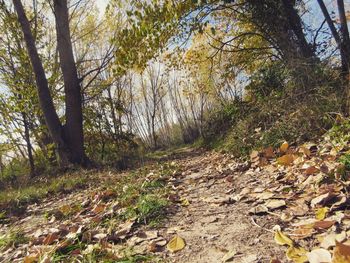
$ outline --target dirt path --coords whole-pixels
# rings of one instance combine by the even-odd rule
[[[170,253],[164,246],[155,254],[157,258],[162,258],[165,262],[202,263],[210,263],[223,262],[223,258],[229,254],[234,255],[229,262],[247,263],[270,262],[271,258],[283,258],[283,250],[273,242],[273,233],[269,232],[277,222],[275,216],[267,215],[256,217],[250,216],[248,212],[254,204],[248,199],[242,199],[240,195],[248,185],[251,189],[268,189],[268,183],[257,179],[260,175],[258,171],[248,170],[245,164],[236,163],[230,156],[212,152],[204,152],[188,150],[175,156],[172,161],[181,168],[182,173],[172,177],[169,183],[181,201],[172,205],[167,218],[162,226],[155,230],[158,237],[168,241],[176,234],[182,237],[186,243],[186,248],[176,253]],[[19,227],[26,235],[38,237],[50,237],[52,231],[68,231],[79,228],[85,221],[98,218],[89,212],[85,215],[81,212],[76,216],[67,220],[51,220],[45,219],[45,215],[53,208],[68,206],[75,203],[83,204],[92,192],[99,192],[98,188],[94,187],[70,194],[54,197],[41,203],[29,206],[24,217],[11,224],[1,226],[0,235]],[[33,252],[33,243],[9,249],[0,256],[0,262],[23,262],[23,257]],[[108,173],[109,179],[119,180],[121,175]],[[112,205],[118,201],[113,199],[108,202]],[[142,227],[145,231],[149,231],[149,227]],[[138,231],[127,237],[132,238]],[[126,239],[124,244],[129,244]],[[102,228],[98,230],[104,232]],[[42,245],[37,247],[42,249]]]
[[[267,216],[256,218],[248,215],[248,211],[252,206],[249,202],[237,201],[239,194],[246,186],[257,187],[260,182],[257,182],[258,172],[245,171],[244,164],[238,164],[227,155],[208,152],[197,156],[184,159],[180,161],[184,168],[184,172],[181,179],[179,179],[177,188],[181,197],[189,201],[189,206],[181,208],[175,215],[171,217],[164,231],[168,233],[176,233],[185,239],[187,245],[185,249],[175,254],[168,255],[172,262],[197,262],[206,263],[222,262],[223,257],[231,252],[235,251],[236,255],[231,261],[239,263],[270,262],[271,258],[275,258],[284,253],[273,241],[273,234],[257,226],[255,222],[267,229],[272,229],[276,222],[276,218],[272,216]],[[264,187],[263,181],[260,186]]]

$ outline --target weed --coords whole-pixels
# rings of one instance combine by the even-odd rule
[[[91,180],[88,175],[82,176],[81,173],[77,173],[73,174],[68,174],[62,177],[52,178],[43,182],[34,182],[26,187],[22,188],[5,190],[0,192],[0,208],[4,208],[9,212],[15,214],[22,214],[25,210],[25,206],[31,203],[36,202],[48,196],[49,194],[66,193],[70,192],[76,189],[82,188],[89,184]]]
[[[347,171],[350,171],[350,154],[348,153],[344,154],[344,155],[340,157],[339,161],[341,162],[339,163],[342,163]]]
[[[138,217],[139,222],[144,222],[145,224],[149,224],[152,226],[158,224],[165,214],[165,210],[168,204],[167,200],[164,199],[154,195],[144,195],[139,198],[137,203],[136,205],[136,209]]]
[[[25,236],[25,234],[20,231],[12,231],[7,235],[0,237],[0,250],[3,250],[10,247],[17,247],[18,245],[26,243],[29,239]]]

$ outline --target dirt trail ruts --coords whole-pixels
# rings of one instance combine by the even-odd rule
[[[177,161],[183,168],[183,175],[174,182],[180,197],[191,203],[186,207],[182,206],[170,219],[163,231],[169,235],[176,233],[186,241],[185,249],[175,254],[166,254],[170,262],[196,263],[194,262],[209,263],[222,262],[223,257],[231,252],[235,251],[235,255],[231,262],[244,263],[269,262],[273,258],[283,258],[284,251],[274,243],[273,234],[265,229],[272,229],[276,222],[276,218],[272,215],[255,218],[249,215],[248,211],[253,205],[243,201],[234,201],[242,189],[248,185],[254,185],[269,188],[262,182],[257,184],[259,172],[254,173],[246,172],[245,165],[236,163],[230,156],[217,153],[208,152]]]

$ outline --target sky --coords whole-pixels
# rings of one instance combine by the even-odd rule
[[[109,1],[110,0],[96,0],[96,4],[98,7],[101,13],[103,14],[106,7]]]

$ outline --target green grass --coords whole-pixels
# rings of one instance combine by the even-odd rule
[[[0,236],[0,251],[4,250],[10,247],[16,247],[21,244],[23,244],[29,241],[29,240],[25,235],[25,234],[20,231],[13,231],[8,234],[3,236]]]
[[[117,177],[113,176],[101,176],[98,174],[82,175],[78,172],[73,174],[68,174],[59,178],[54,178],[42,184],[34,184],[25,188],[8,191],[2,193],[0,199],[2,204],[11,202],[18,204],[31,201],[38,200],[54,193],[65,192],[73,190],[89,184],[94,180],[98,180],[98,184],[94,184],[96,188],[102,191],[111,191],[115,194],[111,197],[114,200],[107,199],[105,204],[111,204],[118,200],[118,206],[125,212],[113,214],[104,218],[102,222],[97,223],[91,222],[88,228],[93,229],[97,226],[109,229],[114,229],[125,221],[131,219],[135,220],[134,228],[144,225],[151,227],[158,226],[166,216],[166,210],[170,204],[167,198],[170,190],[167,184],[168,179],[177,172],[178,168],[172,163],[163,163],[132,171],[127,174],[121,174]],[[86,254],[81,254],[81,258],[82,262],[123,262],[127,263],[150,262],[160,262],[157,258],[152,255],[140,255],[125,247],[120,248],[120,254],[117,258],[109,253],[104,247],[97,247]],[[96,244],[89,241],[82,241],[81,237],[77,237],[71,244],[64,248],[54,252],[51,256],[53,262],[72,262],[73,256],[71,251],[78,250],[81,252],[85,251],[89,245]],[[2,247],[27,241],[19,236],[10,236],[2,239],[0,243]],[[65,218],[75,214],[76,207],[72,207],[70,210],[62,214]],[[44,213],[42,216],[48,219],[57,209]]]
[[[77,189],[83,188],[93,181],[88,174],[75,173],[73,174],[69,174],[55,178],[51,178],[43,182],[41,181],[34,182],[29,185],[14,189],[6,189],[0,192],[0,208],[10,213],[20,214],[24,210],[26,205],[31,203],[36,202],[48,196],[52,196],[52,194],[67,193]]]
[[[131,173],[127,176],[123,177],[117,184],[114,189],[114,191],[119,193],[118,198],[121,206],[125,208],[125,211],[118,217],[122,220],[127,220],[135,217],[138,223],[152,225],[150,226],[155,226],[160,223],[166,214],[166,210],[169,204],[166,198],[169,192],[169,190],[166,183],[170,176],[176,171],[177,167],[169,163],[165,163],[152,169],[145,168]]]

